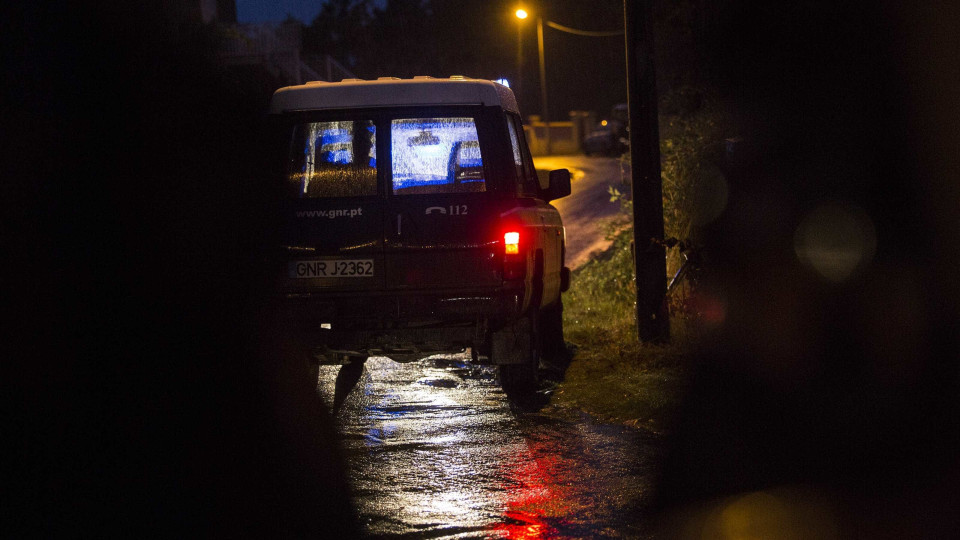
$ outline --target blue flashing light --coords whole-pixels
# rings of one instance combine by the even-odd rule
[[[335,130],[329,130],[322,132],[320,139],[320,145],[323,146],[335,144],[352,142],[352,136],[349,131],[341,129],[337,129]]]
[[[506,88],[510,88],[510,86],[509,81],[505,78],[501,78],[494,81],[495,82],[502,85],[508,87]]]
[[[333,150],[335,151],[323,152],[324,161],[329,163],[342,164],[350,164],[352,161],[352,151],[348,150]]]

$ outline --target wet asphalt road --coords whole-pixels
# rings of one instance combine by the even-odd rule
[[[469,364],[467,355],[445,355],[403,365],[384,358],[370,358],[358,383],[335,416],[362,525],[370,536],[394,538],[544,538],[649,537],[643,517],[644,498],[649,496],[659,446],[654,436],[619,426],[598,424],[587,418],[559,419],[535,412],[522,412],[513,407],[496,380],[496,368]],[[327,406],[332,405],[337,366],[320,367],[319,388]]]
[[[550,203],[559,210],[566,232],[566,265],[574,269],[586,262],[594,252],[603,250],[611,243],[607,238],[607,222],[619,213],[619,203],[610,201],[609,187],[614,187],[624,192],[625,186],[620,182],[623,175],[629,180],[629,170],[625,169],[618,158],[600,157],[588,157],[581,155],[564,155],[560,156],[538,156],[534,158],[537,169],[545,172],[554,169],[567,168],[571,174],[571,195]]]

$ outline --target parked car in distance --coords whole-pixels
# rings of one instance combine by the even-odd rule
[[[582,141],[582,148],[585,155],[589,156],[593,155],[618,156],[627,150],[628,144],[627,140],[619,135],[612,125],[599,125]]]
[[[316,82],[276,90],[269,111],[285,151],[277,167],[281,192],[279,245],[275,246],[277,295],[297,336],[321,363],[351,365],[376,355],[405,363],[435,354],[471,350],[476,362],[498,365],[503,387],[512,394],[535,391],[541,359],[563,350],[562,293],[569,287],[569,270],[564,266],[565,234],[559,213],[549,202],[570,194],[570,175],[566,169],[551,171],[546,182],[539,181],[524,136],[516,100],[510,89],[494,82],[457,77],[446,79],[419,77],[411,79],[344,80],[336,83]]]

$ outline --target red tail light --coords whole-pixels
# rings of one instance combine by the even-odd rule
[[[520,233],[515,230],[509,230],[503,234],[504,246],[504,270],[503,275],[505,280],[515,280],[524,278],[526,267],[526,257],[521,255],[520,246]]]
[[[519,254],[519,248],[520,232],[505,232],[504,237],[505,255],[515,255]]]

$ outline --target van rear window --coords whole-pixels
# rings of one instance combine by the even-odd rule
[[[286,190],[289,196],[296,198],[319,198],[377,196],[376,131],[373,121],[351,121],[315,122],[294,125],[288,162]]]
[[[447,118],[425,118],[393,119],[391,125],[392,187],[395,195],[482,192],[486,190],[482,158],[475,121],[469,117],[451,117]]]

